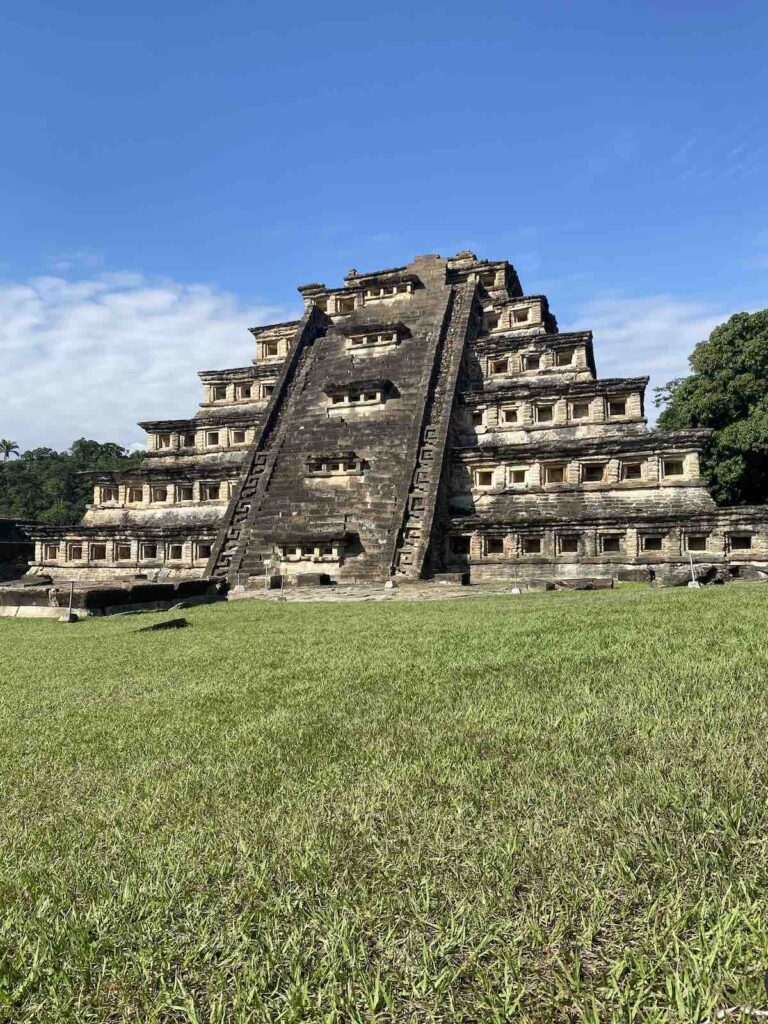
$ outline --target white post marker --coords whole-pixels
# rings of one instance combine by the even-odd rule
[[[521,595],[521,590],[518,584],[518,578],[517,567],[515,567],[514,574],[514,585],[511,591],[511,595]]]
[[[67,615],[59,617],[60,622],[72,623],[78,621],[77,616],[73,614],[73,604],[74,580],[70,580],[70,585]]]
[[[687,584],[688,588],[696,589],[700,589],[701,585],[696,578],[693,560],[691,552],[689,550],[689,559],[691,574],[691,581]]]

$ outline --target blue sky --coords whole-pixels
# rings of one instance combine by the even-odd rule
[[[342,5],[166,2],[116,5],[75,0],[65,4],[27,0],[0,15],[0,120],[4,142],[0,173],[0,358],[0,436],[63,447],[80,433],[131,443],[140,440],[135,419],[192,413],[199,396],[195,370],[249,361],[249,322],[296,314],[296,285],[313,279],[335,284],[349,268],[372,269],[405,262],[418,253],[472,249],[482,256],[511,259],[529,293],[547,292],[562,327],[594,327],[601,374],[653,372],[654,383],[683,371],[690,346],[731,311],[768,306],[768,141],[766,137],[768,6],[761,2],[625,2]]]

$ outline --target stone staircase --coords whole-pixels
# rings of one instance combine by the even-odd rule
[[[232,497],[221,529],[206,569],[206,575],[235,581],[239,575],[258,575],[264,571],[263,556],[266,550],[264,544],[259,551],[259,537],[251,534],[250,527],[266,495],[282,441],[290,426],[285,414],[290,396],[301,389],[314,355],[314,342],[325,335],[331,321],[318,307],[312,306],[306,312],[300,323],[263,419],[262,426],[249,451],[243,475]],[[244,565],[246,551],[249,557]]]
[[[242,480],[232,499],[208,568],[208,574],[247,585],[250,578],[263,575],[279,544],[317,540],[342,540],[343,556],[338,577],[346,582],[382,582],[390,575],[419,578],[426,564],[443,474],[452,410],[465,339],[473,320],[474,282],[445,286],[434,273],[423,293],[398,312],[408,323],[414,340],[375,362],[375,372],[392,380],[397,394],[391,407],[381,408],[368,417],[328,416],[328,381],[357,380],[361,373],[345,348],[343,331],[316,307],[310,307],[296,333],[259,434],[250,451]],[[365,473],[345,487],[333,482],[325,489],[307,477],[307,458],[336,451],[358,451],[366,464]],[[373,313],[363,310],[353,315],[353,328],[363,330]]]
[[[444,470],[453,405],[466,337],[470,329],[476,286],[469,282],[454,287],[444,319],[425,405],[417,456],[389,571],[395,577],[418,578],[425,572]]]

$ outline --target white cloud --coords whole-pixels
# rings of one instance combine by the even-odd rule
[[[577,307],[573,318],[559,324],[561,330],[592,329],[594,336],[594,346],[598,375],[602,377],[614,377],[650,375],[651,379],[647,393],[646,414],[654,421],[657,413],[653,403],[653,388],[689,373],[688,358],[697,342],[706,339],[716,325],[725,321],[737,311],[702,302],[681,300],[670,296],[659,295],[636,298],[605,296],[589,301]]]
[[[75,281],[52,275],[21,282],[0,283],[0,436],[16,440],[23,449],[43,445],[63,450],[79,436],[131,445],[143,442],[143,433],[136,425],[137,420],[192,416],[202,396],[197,370],[249,365],[255,351],[247,327],[296,317],[297,311],[262,305],[245,305],[231,294],[203,285],[186,285],[166,280],[151,280],[138,272],[106,273]]]

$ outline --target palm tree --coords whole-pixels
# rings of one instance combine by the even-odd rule
[[[12,454],[18,456],[19,452],[19,447],[17,443],[6,439],[0,439],[0,454],[2,452],[3,462],[7,462]]]

